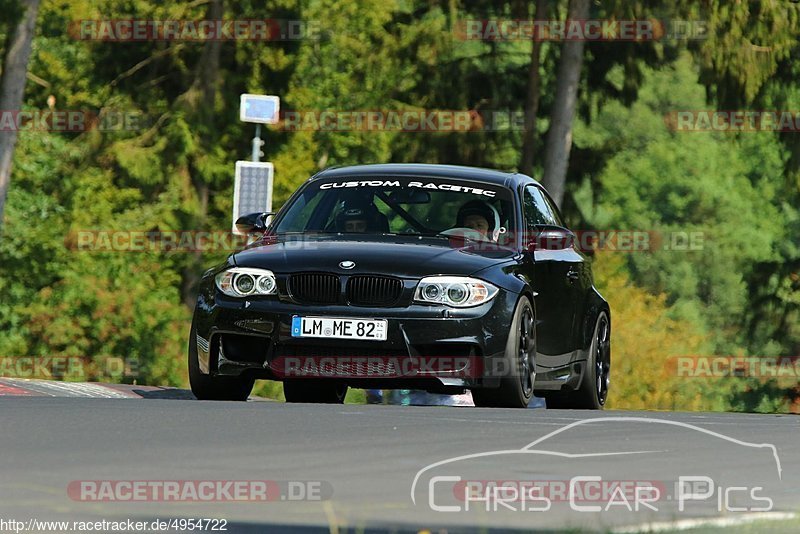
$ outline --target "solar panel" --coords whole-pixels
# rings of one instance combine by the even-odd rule
[[[237,161],[235,169],[235,179],[233,213],[233,230],[236,234],[235,222],[239,217],[252,213],[270,212],[272,208],[272,196],[274,168],[272,163],[266,162]]]

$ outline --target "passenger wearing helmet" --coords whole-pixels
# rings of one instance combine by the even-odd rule
[[[478,200],[473,200],[462,205],[458,212],[456,220],[456,227],[467,228],[475,231],[481,234],[486,240],[496,240],[496,236],[498,228],[498,221],[499,217],[494,208],[485,202]]]

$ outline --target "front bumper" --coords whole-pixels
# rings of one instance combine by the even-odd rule
[[[499,378],[492,371],[503,358],[518,295],[501,289],[490,302],[471,308],[460,309],[412,303],[408,306],[388,308],[335,305],[306,305],[275,297],[243,299],[230,298],[220,293],[211,281],[205,280],[200,293],[194,317],[197,338],[189,341],[196,344],[200,369],[204,373],[231,376],[250,373],[259,378],[280,380],[284,378],[287,358],[291,358],[295,367],[298,358],[344,358],[351,362],[363,358],[376,358],[396,362],[413,362],[423,358],[447,359],[452,362],[470,362],[467,370],[438,365],[420,368],[410,365],[403,369],[417,369],[410,374],[386,376],[380,372],[363,374],[346,372],[340,379],[353,387],[398,388],[416,388],[445,391],[449,388],[492,387],[499,385]],[[293,316],[323,316],[345,318],[387,319],[387,341],[365,341],[317,338],[297,338],[290,336]]]

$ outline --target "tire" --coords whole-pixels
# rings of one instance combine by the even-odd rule
[[[534,313],[530,300],[523,296],[517,305],[510,328],[504,358],[504,370],[512,370],[500,378],[500,387],[492,389],[472,389],[472,396],[476,407],[526,408],[532,398],[535,379],[536,338]]]
[[[309,403],[332,404],[343,404],[347,391],[347,385],[333,380],[299,379],[287,379],[283,381],[284,395],[287,403]]]
[[[602,410],[607,399],[609,383],[611,358],[610,347],[610,321],[607,314],[604,310],[599,315],[594,328],[592,341],[586,367],[582,376],[580,385],[575,391],[548,393],[545,398],[547,409],[571,409]]]
[[[188,356],[188,365],[190,385],[193,393],[198,400],[231,401],[246,401],[252,391],[256,379],[247,376],[229,377],[214,376],[203,374],[200,370],[197,349],[196,330],[193,322],[190,333]]]

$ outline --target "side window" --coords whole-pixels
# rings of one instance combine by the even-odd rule
[[[549,197],[542,195],[542,196],[546,203],[554,221],[554,224],[566,228],[559,214],[558,210],[553,203]]]
[[[523,207],[527,229],[532,230],[536,225],[549,224],[557,224],[555,217],[551,211],[544,196],[538,188],[534,186],[526,186],[523,202]]]

